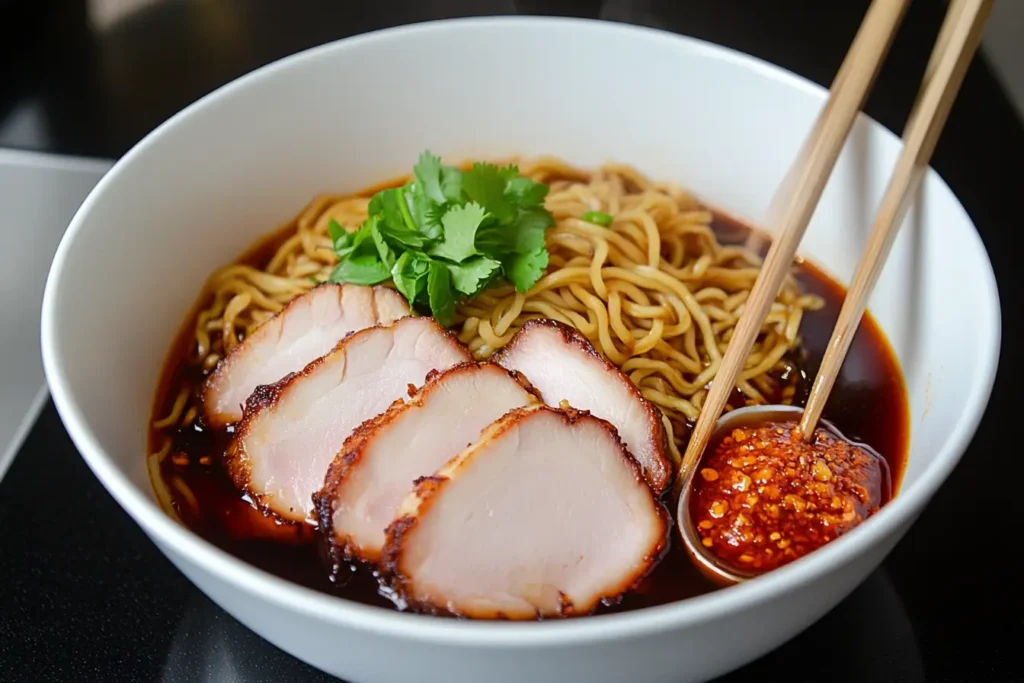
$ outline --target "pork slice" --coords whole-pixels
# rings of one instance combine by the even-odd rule
[[[382,563],[396,593],[416,610],[478,618],[528,619],[587,614],[605,600],[613,602],[637,584],[659,561],[667,544],[668,514],[646,483],[639,468],[609,424],[586,413],[541,405],[513,410],[486,429],[479,441],[441,468],[435,475],[421,479],[400,507],[397,518],[388,528]]]
[[[411,315],[409,303],[402,294],[389,287],[381,285],[373,286],[374,294],[374,302],[376,310],[376,323],[386,325],[399,319]]]
[[[612,424],[630,452],[642,467],[648,482],[656,493],[662,493],[668,485],[672,473],[667,436],[660,411],[644,397],[629,378],[597,352],[587,339],[575,329],[556,321],[544,319],[534,319],[527,322],[495,356],[494,360],[506,368],[522,373],[540,393],[546,403],[555,407],[565,401],[573,408],[586,411]]]
[[[258,328],[219,363],[204,385],[203,402],[205,420],[208,426],[220,429],[241,419],[245,402],[258,386],[273,384],[330,351],[347,334],[379,324],[388,324],[411,313],[402,294],[383,286],[370,287],[348,284],[323,283],[291,301],[286,307]]]
[[[378,561],[385,538],[385,531],[417,478],[431,474],[464,449],[479,439],[482,430],[512,409],[540,402],[521,378],[494,363],[466,363],[433,375],[408,402],[394,404],[388,411],[360,426],[347,442],[330,467],[322,490],[315,497],[320,524],[336,555],[372,562]]]
[[[407,393],[410,385],[421,384],[430,371],[443,370],[470,359],[469,352],[431,318],[405,317],[388,326],[376,326],[348,335],[336,348],[278,384],[259,387],[246,403],[244,414],[225,456],[226,467],[237,487],[249,494],[261,508],[287,520],[312,522],[312,494],[322,487],[329,465],[356,427],[384,411]]]

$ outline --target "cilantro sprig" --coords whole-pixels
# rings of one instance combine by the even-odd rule
[[[473,297],[499,279],[512,283],[519,293],[531,288],[549,264],[544,234],[555,222],[543,205],[549,187],[519,175],[518,167],[477,162],[467,171],[441,164],[441,159],[425,150],[420,156],[410,181],[400,187],[381,190],[370,199],[367,219],[352,233],[332,219],[328,230],[338,262],[329,279],[334,282],[373,285],[390,279],[415,309],[428,310],[443,326],[451,325],[458,302]]]

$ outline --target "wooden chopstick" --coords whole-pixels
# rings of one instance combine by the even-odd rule
[[[889,26],[893,32],[899,27],[909,5],[909,0],[901,0],[897,2],[875,2],[870,6],[830,87],[830,95],[843,88],[852,70],[862,63],[866,51],[878,49],[877,36]],[[765,215],[765,223],[770,226],[777,225],[783,218],[783,213],[793,194],[795,186],[809,159],[811,151],[820,139],[830,111],[831,98],[822,109],[803,144],[790,166],[788,172],[776,191]],[[892,40],[882,44],[877,70],[884,59]],[[752,231],[752,235],[762,235],[761,231]]]
[[[991,11],[994,0],[951,0],[946,17],[931,56],[925,77],[904,133],[904,145],[880,204],[868,242],[846,296],[809,397],[799,427],[805,440],[810,441],[867,305],[867,301],[880,274],[915,194],[926,173],[932,153],[980,40],[984,25]]]
[[[795,253],[855,119],[875,78],[901,19],[907,0],[874,0],[864,20],[865,27],[858,34],[848,70],[838,87],[831,92],[823,113],[823,121],[806,157],[798,158],[797,181],[791,194],[784,203],[783,220],[777,225],[782,229],[773,241],[746,303],[697,420],[681,464],[678,481],[685,481],[699,460],[720,415],[734,387],[764,320],[793,262]]]

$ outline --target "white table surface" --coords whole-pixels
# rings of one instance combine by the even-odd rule
[[[89,192],[111,165],[111,161],[0,149],[0,296],[0,479],[4,475],[47,398],[40,348],[40,312],[45,281],[54,252],[70,220]]]

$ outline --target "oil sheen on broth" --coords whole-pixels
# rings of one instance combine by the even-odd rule
[[[202,429],[201,425],[176,430],[170,456],[164,459],[160,471],[181,521],[205,539],[246,562],[294,583],[362,603],[394,609],[394,603],[380,590],[375,576],[366,568],[345,565],[332,574],[314,531],[265,518],[232,484],[219,462],[232,435]],[[909,421],[906,392],[898,362],[876,321],[868,313],[858,329],[824,415],[849,437],[873,446],[886,459],[891,473],[893,495],[898,491],[908,447]],[[802,262],[797,268],[797,281],[804,292],[820,295],[824,301],[823,309],[805,313],[800,329],[803,348],[787,358],[797,374],[788,381],[796,386],[795,404],[803,406],[846,292],[843,287],[811,264]],[[617,605],[601,607],[597,613],[631,610],[676,601],[717,589],[692,566],[673,530],[668,551],[655,570]],[[190,325],[184,324],[165,366],[152,415],[167,415],[182,381],[198,386],[206,376],[185,361],[192,338]],[[750,229],[731,219],[717,215],[712,226],[723,245],[743,242],[750,234]],[[241,261],[258,266],[267,262],[282,239],[278,234],[257,245]],[[150,452],[157,450],[164,433],[150,428]],[[180,478],[188,490],[173,486],[174,478]]]

